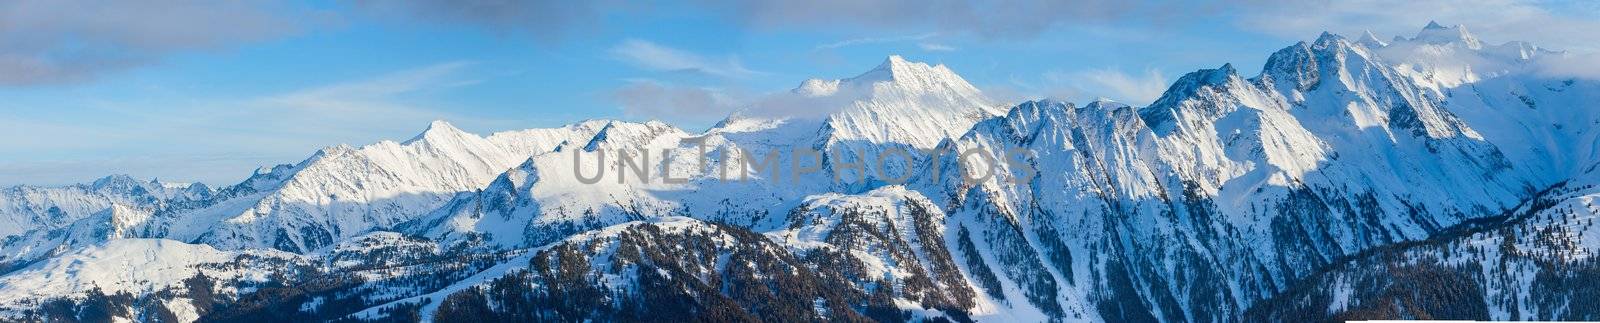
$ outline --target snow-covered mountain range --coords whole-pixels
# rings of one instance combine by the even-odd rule
[[[1591,253],[1594,183],[1600,180],[1600,79],[1564,72],[1575,56],[1521,42],[1488,45],[1463,28],[1431,23],[1416,35],[1384,41],[1369,33],[1353,38],[1327,33],[1272,53],[1259,75],[1242,75],[1231,65],[1188,73],[1148,107],[1098,100],[1079,104],[1050,100],[1001,104],[948,69],[892,56],[869,72],[839,80],[808,79],[792,91],[761,100],[705,131],[688,131],[660,122],[587,121],[563,127],[474,135],[440,121],[409,141],[325,148],[300,163],[263,168],[240,184],[218,188],[110,176],[90,184],[56,188],[14,187],[0,196],[0,316],[18,320],[117,318],[148,321],[321,320],[448,321],[702,320],[989,321],[1295,321],[1374,318],[1600,320],[1592,288],[1600,270]],[[1021,152],[1016,163],[998,163],[932,151]],[[908,151],[901,166],[876,169],[864,160]],[[666,162],[638,167],[621,154]],[[811,159],[789,157],[802,148],[825,152]],[[769,169],[746,162],[777,155]]]

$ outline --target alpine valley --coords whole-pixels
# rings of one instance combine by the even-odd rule
[[[792,91],[761,100],[702,132],[658,122],[587,121],[562,127],[474,135],[439,120],[408,141],[324,148],[299,163],[262,168],[236,186],[214,187],[111,176],[91,183],[62,187],[12,186],[0,194],[0,320],[53,322],[330,321],[931,321],[1290,322],[1370,319],[1600,320],[1600,228],[1593,227],[1600,203],[1600,80],[1563,71],[1580,57],[1522,42],[1487,44],[1459,26],[1428,25],[1413,37],[1323,35],[1273,52],[1258,76],[1241,75],[1231,64],[1188,73],[1147,107],[1100,100],[1078,104],[1049,100],[1007,103],[989,97],[949,69],[890,56],[878,67],[849,79],[805,81]],[[1020,150],[1020,163],[997,163],[950,154],[904,154],[907,166],[874,169],[861,161],[895,152]],[[742,161],[801,148],[828,152],[815,160],[777,159],[773,168],[756,168]],[[653,154],[668,165],[640,177],[616,153]],[[726,180],[709,174],[730,168],[753,174],[751,180]],[[813,162],[811,175],[771,171],[803,168]],[[994,174],[979,181],[963,180],[987,169]]]

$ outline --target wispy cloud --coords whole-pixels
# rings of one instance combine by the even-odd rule
[[[597,30],[604,26],[602,15],[612,11],[631,9],[634,3],[627,1],[605,0],[583,1],[560,1],[538,0],[531,1],[461,0],[420,0],[398,1],[370,0],[348,0],[356,11],[388,19],[460,24],[477,27],[495,34],[526,36],[545,42],[555,42],[576,33]]]
[[[628,84],[612,92],[610,98],[618,104],[626,116],[686,122],[703,122],[721,119],[737,108],[739,101],[723,90],[715,88],[669,84],[647,79],[630,80]]]
[[[260,123],[281,126],[282,130],[272,129],[282,135],[308,139],[319,138],[337,138],[341,140],[331,142],[360,143],[380,139],[397,139],[391,136],[375,136],[375,134],[407,134],[422,129],[429,121],[444,119],[460,125],[511,127],[521,126],[512,121],[460,113],[460,108],[447,102],[432,100],[437,94],[481,83],[474,70],[477,63],[469,61],[451,61],[386,73],[370,77],[317,86],[244,100],[238,104],[242,114],[232,117],[253,119]]]
[[[1582,78],[1600,80],[1600,53],[1582,53],[1559,56],[1545,56],[1537,61],[1536,72],[1543,76],[1562,78]]]
[[[1048,72],[1043,77],[1047,87],[1052,88],[1054,95],[1075,99],[1079,96],[1091,96],[1104,97],[1131,104],[1140,105],[1150,103],[1160,96],[1168,86],[1169,82],[1159,69],[1146,69],[1140,74],[1130,74],[1117,69],[1105,68],[1070,72]]]
[[[393,113],[397,110],[410,110],[414,108],[400,102],[398,96],[420,91],[462,86],[476,83],[480,80],[459,77],[460,71],[471,66],[474,62],[462,61],[453,61],[412,69],[393,72],[370,78],[314,87],[262,98],[258,100],[259,104],[280,108],[311,110],[302,112],[328,113],[332,112],[365,114],[370,113]]]
[[[727,78],[746,78],[758,75],[763,73],[746,68],[734,57],[715,59],[686,51],[661,45],[648,41],[636,39],[628,39],[610,49],[612,55],[618,59],[640,68],[659,71],[680,72],[692,72]]]
[[[921,34],[908,35],[885,37],[869,37],[849,39],[831,43],[816,46],[813,50],[828,50],[861,45],[919,41],[929,39],[939,35],[936,33],[925,33]]]
[[[949,45],[937,43],[924,42],[918,44],[918,47],[925,51],[934,52],[945,52],[954,51],[958,48]]]

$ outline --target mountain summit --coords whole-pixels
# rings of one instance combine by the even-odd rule
[[[1432,44],[1444,44],[1457,43],[1468,48],[1475,49],[1479,49],[1484,46],[1476,37],[1468,31],[1466,25],[1457,25],[1449,27],[1442,26],[1436,22],[1431,22],[1420,31],[1410,40]]]

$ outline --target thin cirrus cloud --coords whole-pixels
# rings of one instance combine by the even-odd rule
[[[691,72],[727,78],[746,78],[763,74],[745,67],[734,57],[715,59],[687,51],[660,45],[650,41],[635,39],[628,39],[610,49],[612,56],[619,60],[640,68],[658,71],[675,72]]]
[[[313,14],[263,2],[247,1],[207,1],[187,0],[144,2],[126,1],[38,0],[0,1],[0,85],[20,86],[79,82],[93,79],[103,74],[151,64],[175,52],[227,48],[247,43],[289,35],[301,31],[307,19],[294,17],[290,13]]]

